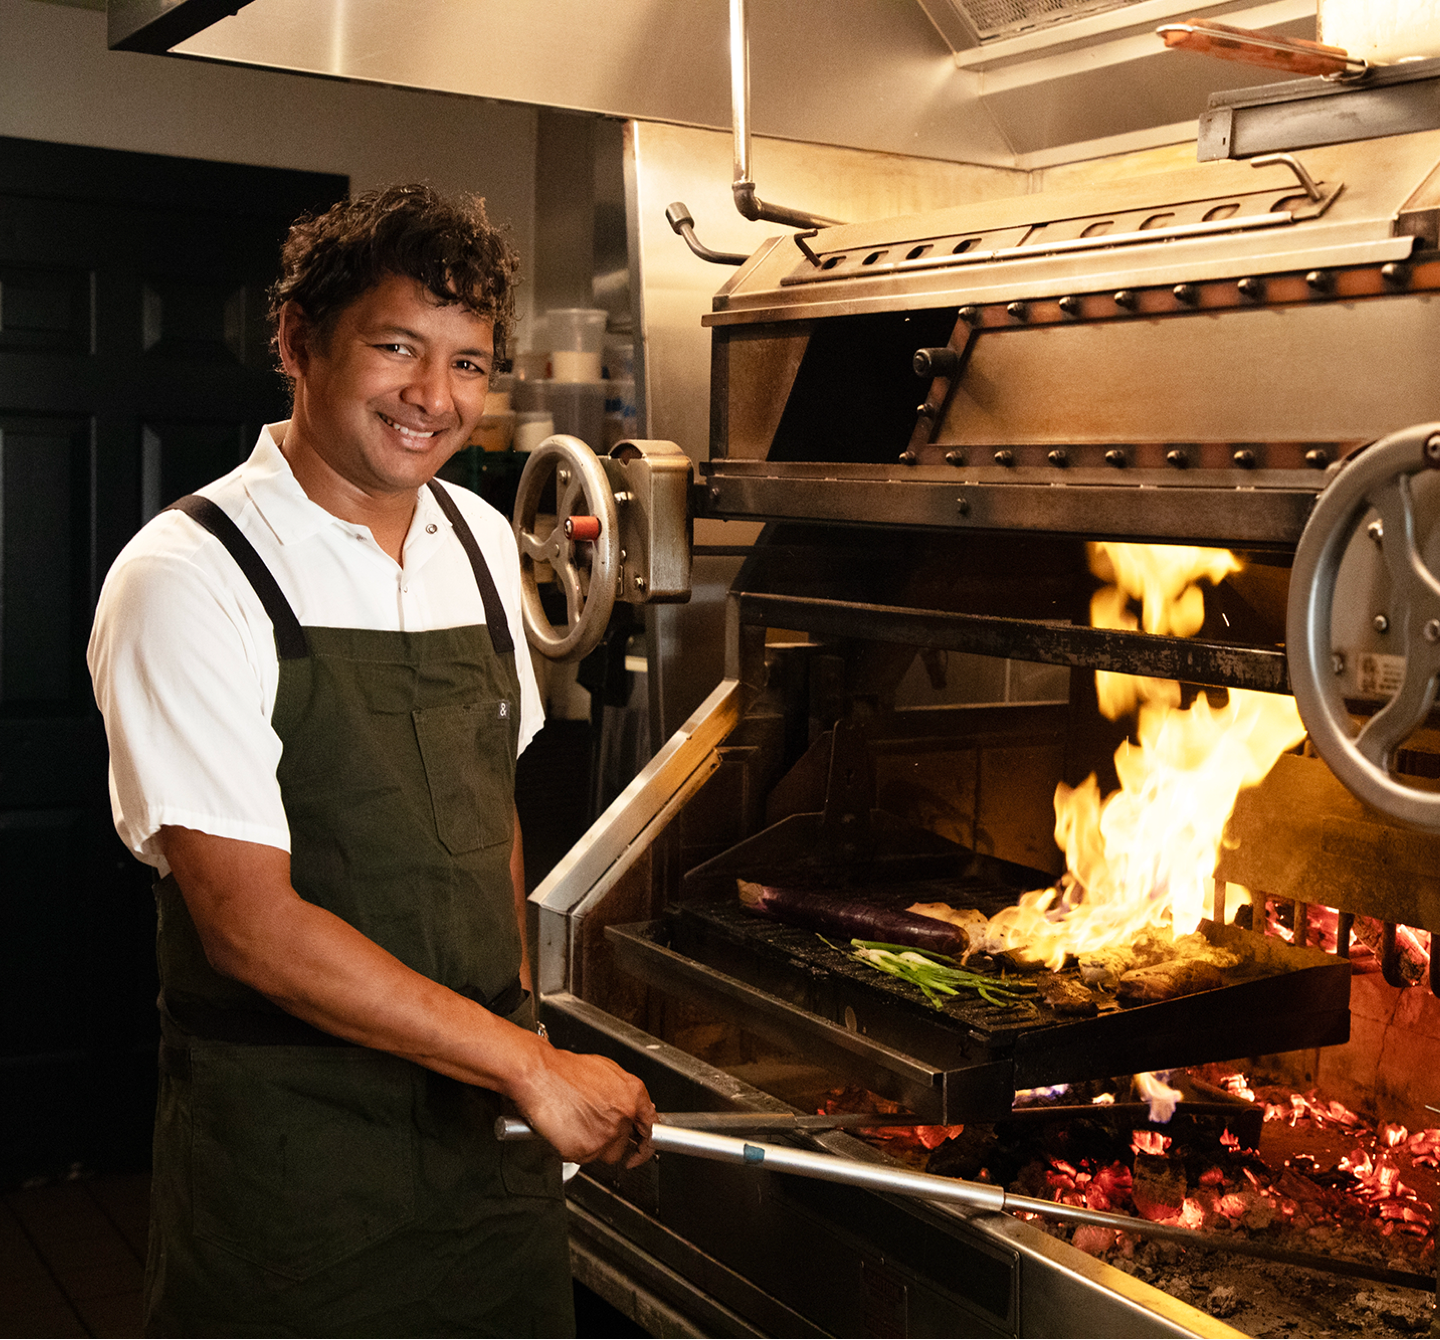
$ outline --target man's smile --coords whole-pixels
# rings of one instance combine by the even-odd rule
[[[407,427],[386,415],[377,411],[378,416],[388,425],[405,436],[415,439],[427,439],[435,436],[442,430],[436,429],[424,431]]]

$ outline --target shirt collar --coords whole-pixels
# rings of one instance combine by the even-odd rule
[[[296,479],[281,449],[289,424],[287,420],[264,426],[252,453],[242,469],[247,496],[281,544],[301,543],[333,524],[353,531],[354,523],[345,522],[310,499]],[[407,567],[429,556],[453,528],[427,486],[417,490],[417,504],[406,542]]]

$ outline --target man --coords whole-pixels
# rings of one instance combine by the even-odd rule
[[[102,592],[89,655],[110,742],[112,801],[121,838],[158,871],[162,1038],[147,1296],[147,1334],[563,1334],[574,1328],[559,1161],[646,1159],[654,1109],[641,1083],[605,1058],[560,1052],[535,1032],[523,942],[523,854],[513,806],[513,760],[540,726],[539,698],[518,618],[518,558],[506,521],[474,496],[431,481],[481,419],[493,360],[512,323],[514,257],[476,202],[450,203],[416,186],[364,196],[292,227],[271,306],[278,358],[293,387],[292,419],[267,428],[246,464],[149,523],[118,558]],[[523,1114],[549,1144],[499,1145],[492,1127],[503,1107]]]

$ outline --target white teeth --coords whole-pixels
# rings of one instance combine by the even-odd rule
[[[433,430],[426,432],[420,432],[409,429],[386,416],[381,415],[382,419],[390,426],[406,436],[418,439],[424,439],[436,436],[439,430]]]

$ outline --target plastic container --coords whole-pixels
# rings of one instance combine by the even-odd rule
[[[603,431],[606,395],[608,384],[602,381],[567,382],[552,380],[538,384],[544,403],[552,418],[555,432],[574,435],[594,450],[603,450]]]
[[[531,452],[555,432],[555,426],[548,410],[524,410],[517,412],[513,438],[514,449],[518,452]]]
[[[552,381],[570,383],[598,382],[602,375],[603,352],[607,313],[604,309],[564,308],[548,310],[545,320],[547,339],[550,349],[550,370]]]
[[[487,452],[502,452],[510,449],[516,428],[517,416],[513,411],[507,410],[498,413],[485,413],[467,445],[476,446]]]
[[[1381,63],[1388,63],[1440,55],[1440,0],[1408,0],[1405,4],[1391,0],[1318,0],[1317,33],[1323,43],[1344,48],[1350,55]]]

